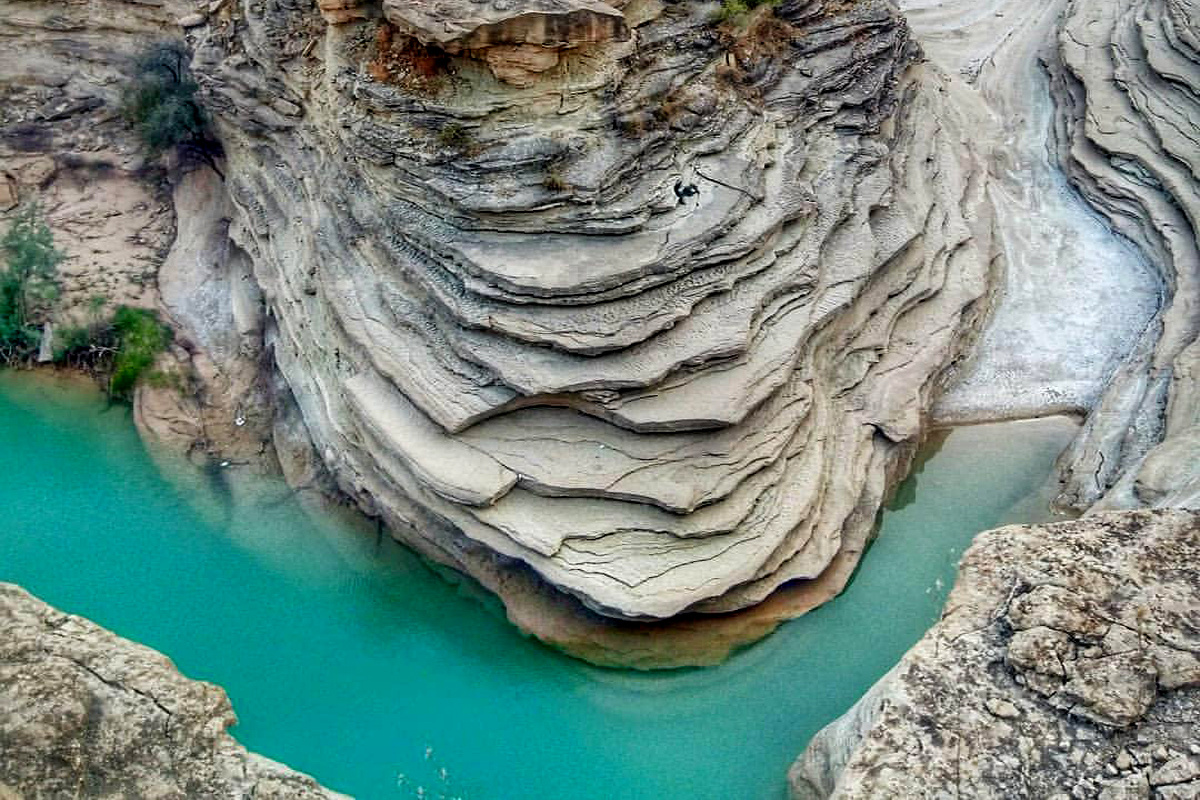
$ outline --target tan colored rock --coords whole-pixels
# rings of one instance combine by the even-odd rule
[[[324,19],[331,24],[342,24],[371,17],[371,11],[366,0],[317,0],[318,6]]]
[[[560,58],[557,50],[539,45],[530,44],[502,45],[486,48],[483,52],[485,61],[492,72],[498,79],[517,86],[527,86],[532,84],[538,74],[553,68],[559,63]]]
[[[106,4],[102,15],[86,4],[1,0],[0,5],[0,91],[4,108],[0,116],[0,167],[20,184],[20,200],[36,201],[44,211],[58,247],[66,255],[59,267],[60,293],[53,321],[76,325],[95,320],[94,297],[108,299],[100,314],[108,314],[119,304],[147,307],[155,306],[155,274],[171,242],[175,221],[168,192],[156,170],[148,168],[135,134],[116,112],[130,57],[147,42],[158,38],[195,5],[187,0],[149,3],[118,0]]]
[[[87,620],[55,610],[13,584],[0,584],[0,737],[0,796],[33,798],[79,796],[109,797],[286,797],[301,800],[332,800],[345,797],[320,787],[311,778],[246,750],[226,732],[237,721],[224,690],[211,684],[189,680],[162,654],[112,634]]]
[[[19,201],[19,197],[15,181],[11,180],[8,175],[0,175],[0,213],[10,211],[18,205]]]
[[[628,39],[629,31],[622,13],[612,6],[596,0],[499,0],[383,0],[384,16],[403,33],[453,53],[505,45],[532,45],[555,48]]]
[[[1196,760],[1182,751],[1200,747],[1200,672],[1185,681],[1161,681],[1156,665],[1172,659],[1200,659],[1194,615],[1200,604],[1200,513],[1179,510],[1098,513],[1073,522],[1002,528],[980,534],[963,556],[959,575],[940,620],[848,714],[821,730],[790,770],[793,798],[852,798],[962,796],[986,798],[1076,796],[1121,798],[1150,796],[1149,786],[1168,785],[1194,794],[1200,775]],[[1117,778],[1118,772],[1149,763],[1158,760],[1152,769]]]

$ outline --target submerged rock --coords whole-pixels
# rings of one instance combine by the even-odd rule
[[[1200,602],[1200,512],[1155,511],[1096,514],[1074,522],[1003,528],[981,534],[963,556],[959,577],[947,600],[941,621],[848,713],[821,731],[790,771],[793,798],[934,797],[1196,797],[1200,792],[1200,629],[1195,615]]]
[[[215,685],[186,679],[164,655],[111,633],[85,619],[57,611],[13,584],[0,584],[0,766],[0,798],[125,797],[295,798],[333,800],[344,796],[321,788],[310,778],[244,749],[225,730],[237,721],[225,692]]]

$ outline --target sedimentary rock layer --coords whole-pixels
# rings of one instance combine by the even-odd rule
[[[161,3],[111,2],[101,15],[86,4],[0,0],[0,219],[20,203],[38,202],[54,232],[55,243],[67,256],[58,269],[61,292],[59,320],[75,322],[90,321],[92,298],[102,296],[111,304],[154,306],[154,276],[173,239],[175,217],[161,173],[150,169],[135,137],[118,113],[123,76],[140,44],[159,35],[171,12]]]
[[[1055,109],[1042,57],[1055,41],[1065,0],[902,0],[901,9],[928,58],[976,89],[997,118],[998,137],[990,167],[989,197],[993,205],[1001,261],[991,313],[975,348],[932,412],[937,423],[953,423],[1069,412],[1084,415],[1095,405],[1109,378],[1131,350],[1160,303],[1160,279],[1130,242],[1116,234],[1068,183],[1051,142]]]
[[[1051,67],[1058,112],[1056,120],[1060,158],[1073,183],[1118,231],[1137,244],[1162,274],[1167,299],[1090,414],[1079,439],[1063,457],[1064,501],[1076,507],[1128,508],[1143,505],[1200,506],[1200,249],[1200,92],[1200,6],[1193,0],[1073,0],[1067,7]]]
[[[0,796],[7,798],[118,797],[241,797],[333,800],[344,796],[325,790],[308,777],[244,749],[225,730],[237,721],[226,694],[217,686],[184,678],[164,655],[110,633],[87,620],[57,611],[13,584],[0,584],[0,729]]]
[[[522,87],[498,80],[484,62],[408,40],[369,3],[356,6],[366,18],[330,25],[308,2],[240,3],[191,31],[196,67],[227,150],[234,238],[249,256],[267,304],[274,357],[320,458],[344,491],[420,551],[474,575],[513,604],[528,602],[529,575],[574,599],[590,624],[737,610],[758,603],[783,583],[816,579],[833,564],[854,564],[885,491],[911,457],[939,376],[972,329],[992,253],[983,161],[973,142],[986,121],[972,97],[919,59],[902,20],[883,2],[792,2],[719,26],[703,4],[625,4],[632,39],[562,49],[558,64]],[[519,615],[535,631],[538,613]]]
[[[852,798],[960,796],[979,798],[1045,797],[1188,798],[1200,795],[1200,632],[1195,613],[1200,604],[1200,513],[1157,510],[1098,514],[1074,522],[1003,528],[981,534],[964,554],[958,578],[940,621],[852,710],[818,734],[790,773],[793,798]]]
[[[220,459],[271,466],[269,431],[272,408],[261,382],[261,302],[245,261],[226,235],[228,203],[221,180],[172,154],[174,186],[164,165],[148,157],[144,145],[119,112],[123,94],[133,79],[135,58],[154,43],[180,33],[174,22],[195,9],[190,0],[116,0],[103,5],[22,0],[0,0],[0,222],[14,204],[39,204],[65,257],[58,270],[60,292],[51,315],[59,333],[71,325],[96,324],[109,318],[119,304],[156,309],[175,331],[175,344],[158,366],[174,385],[140,391],[136,411],[141,430],[202,458],[220,455]],[[63,341],[52,335],[42,341],[48,353]]]

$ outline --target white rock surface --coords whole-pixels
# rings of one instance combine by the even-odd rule
[[[1053,102],[1041,57],[1052,44],[1065,3],[1021,0],[950,1],[904,0],[900,6],[929,58],[970,84],[986,102],[996,118],[997,130],[988,194],[994,206],[1003,280],[998,284],[992,314],[970,359],[934,408],[937,420],[948,423],[1064,412],[1085,413],[1094,405],[1112,373],[1130,352],[1160,303],[1160,277],[1135,248],[1118,234],[1069,186],[1059,166],[1053,143]]]

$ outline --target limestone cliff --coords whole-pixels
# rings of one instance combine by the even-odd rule
[[[988,122],[971,96],[921,61],[902,20],[886,2],[786,2],[736,23],[717,25],[704,3],[517,3],[535,16],[553,6],[573,20],[517,28],[468,3],[432,4],[461,46],[427,34],[412,3],[227,2],[187,23],[194,63],[227,153],[233,241],[246,253],[265,303],[267,345],[296,405],[285,409],[288,459],[303,470],[302,430],[342,490],[417,550],[474,576],[504,599],[519,625],[599,661],[597,639],[656,620],[754,607],[787,582],[802,599],[767,614],[776,621],[839,591],[869,535],[883,495],[907,466],[944,366],[958,355],[978,314],[992,254],[984,188]],[[517,46],[552,51],[554,64],[513,81],[489,50]],[[678,649],[638,663],[688,663],[702,657]]]
[[[1077,508],[1128,508],[1147,505],[1200,507],[1200,221],[1200,6],[1193,0],[1073,0],[1068,5],[1050,65],[1058,107],[1057,134],[1061,162],[1075,185],[1119,232],[1135,243],[1162,274],[1166,299],[1124,364],[1117,370],[1087,420],[1083,433],[1063,458],[1064,501]]]
[[[217,686],[184,678],[166,656],[117,636],[82,618],[59,612],[12,584],[0,584],[0,729],[0,797],[33,800],[68,797],[273,798],[292,800],[333,800],[344,796],[322,789],[312,779],[244,749],[225,730],[237,721],[226,694]]]
[[[940,622],[848,713],[818,734],[790,773],[793,798],[964,797],[1193,798],[1200,792],[1200,631],[1195,614],[1200,604],[1200,512],[1155,511],[1096,514],[1077,521],[1039,526],[1013,526],[981,534],[963,556],[960,572]]]

